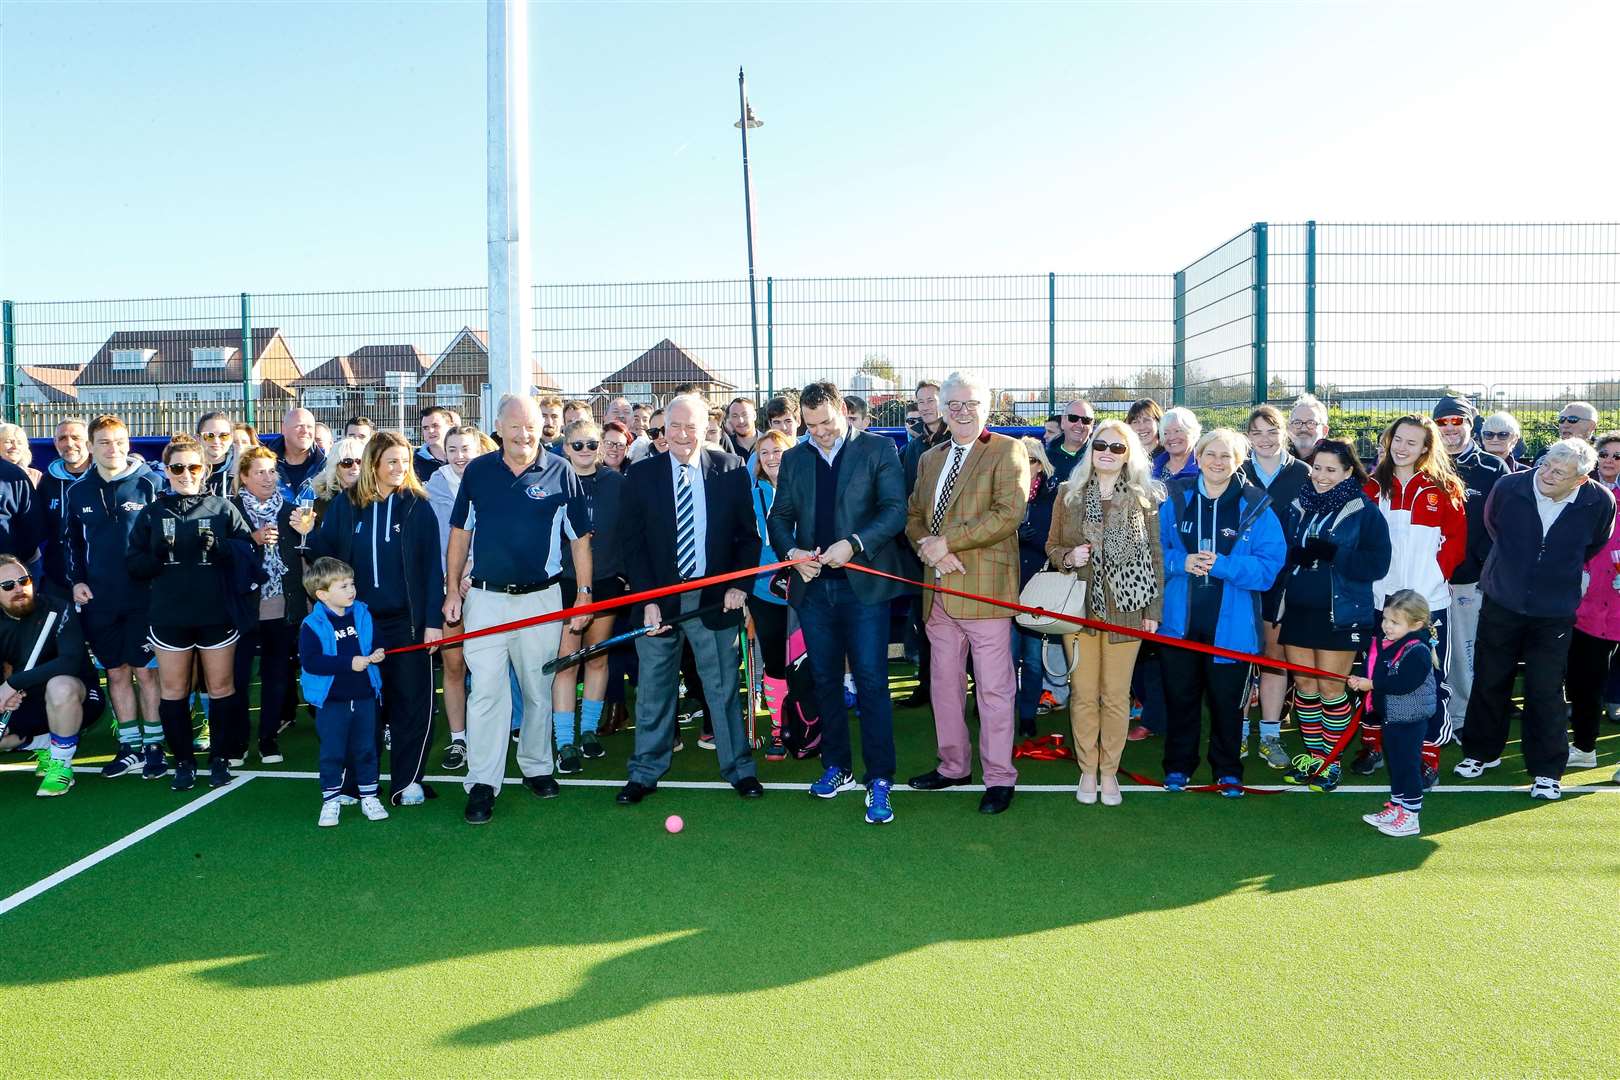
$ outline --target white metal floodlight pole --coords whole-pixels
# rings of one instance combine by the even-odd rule
[[[528,0],[487,0],[488,323],[490,411],[503,394],[527,394],[532,390],[529,353],[533,340],[533,296],[530,251],[530,180]],[[486,424],[492,424],[493,414],[486,410]]]

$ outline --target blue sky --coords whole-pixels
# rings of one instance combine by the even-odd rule
[[[752,140],[762,276],[1175,270],[1253,221],[1614,220],[1611,47],[1620,24],[1610,5],[1171,4],[641,5],[598,3],[533,8],[535,278],[563,282],[739,277],[744,271],[735,74],[746,63],[753,103],[766,124]],[[480,284],[484,278],[484,6],[480,4],[31,4],[4,5],[0,117],[0,295],[23,300]]]

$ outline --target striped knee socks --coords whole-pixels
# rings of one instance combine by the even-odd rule
[[[1294,709],[1296,718],[1304,744],[1308,752],[1318,757],[1325,757],[1327,750],[1323,741],[1322,730],[1323,721],[1322,702],[1321,697],[1296,690],[1294,697]]]
[[[1321,699],[1323,752],[1325,757],[1339,743],[1348,727],[1353,711],[1352,699],[1342,692],[1338,697]]]

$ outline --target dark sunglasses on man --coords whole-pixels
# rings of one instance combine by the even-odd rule
[[[14,579],[0,580],[0,589],[8,593],[19,587],[26,586],[32,582],[32,575],[24,574]]]
[[[1076,424],[1081,426],[1088,427],[1092,425],[1094,421],[1093,417],[1069,413],[1066,420],[1071,424]]]

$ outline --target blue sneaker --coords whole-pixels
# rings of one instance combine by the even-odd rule
[[[103,778],[114,778],[140,771],[143,761],[140,747],[129,744],[121,744],[118,749],[116,756],[103,767],[102,774]]]
[[[1171,792],[1184,792],[1190,780],[1189,774],[1178,772],[1171,772],[1166,777],[1163,783],[1164,790]]]
[[[1224,776],[1217,779],[1217,783],[1221,796],[1229,798],[1239,798],[1244,796],[1244,792],[1241,779],[1235,776]]]
[[[865,819],[870,824],[884,824],[892,822],[894,815],[890,800],[892,781],[878,779],[867,786],[865,801],[866,808]]]
[[[855,786],[855,781],[851,772],[837,767],[829,766],[820,777],[809,786],[809,793],[817,798],[829,799],[834,797],[842,791]]]
[[[195,785],[195,765],[177,762],[174,768],[174,775],[171,781],[171,791],[180,792],[191,790]]]
[[[151,744],[143,747],[143,759],[142,778],[148,780],[160,779],[168,774],[168,767],[162,746],[158,744]]]

